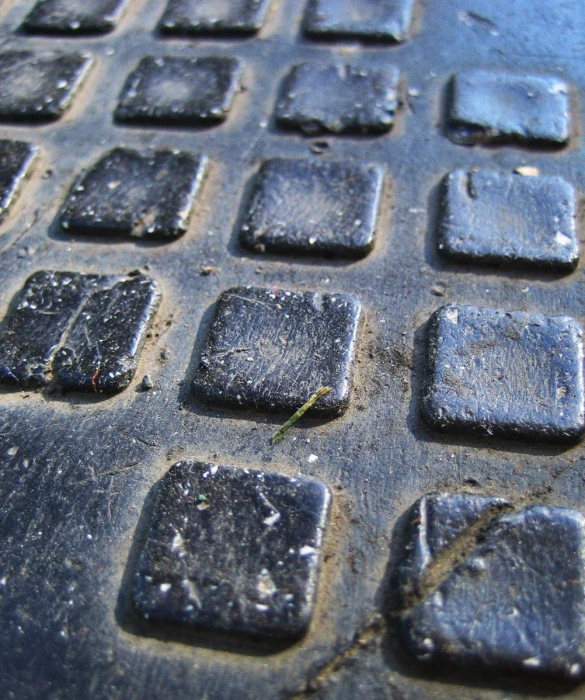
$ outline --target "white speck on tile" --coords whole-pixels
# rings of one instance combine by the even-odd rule
[[[514,172],[523,176],[528,177],[535,177],[540,174],[538,168],[531,166],[519,166],[514,169]]]
[[[268,526],[272,526],[276,524],[280,519],[281,515],[278,511],[263,519],[264,524]]]
[[[271,598],[278,590],[267,569],[262,569],[257,578],[257,586],[256,586],[258,594],[261,600],[266,600]]]
[[[560,245],[565,246],[571,245],[571,239],[559,231],[556,234],[554,239],[556,243]]]
[[[447,308],[445,311],[445,315],[446,319],[452,323],[457,324],[458,322],[458,310],[455,308]]]

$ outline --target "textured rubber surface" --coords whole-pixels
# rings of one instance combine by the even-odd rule
[[[579,261],[585,157],[582,149],[585,13],[579,3],[563,1],[366,0],[176,1],[5,0],[0,10],[0,271],[0,626],[0,696],[19,698],[195,698],[289,697],[426,699],[583,696],[583,516],[585,509],[583,355],[583,263]],[[333,387],[274,447],[270,440],[280,425],[323,384]]]

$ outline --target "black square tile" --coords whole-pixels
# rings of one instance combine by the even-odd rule
[[[23,22],[23,27],[31,33],[50,34],[71,34],[75,35],[107,33],[115,27],[128,3],[128,0],[38,0]]]
[[[240,232],[240,241],[245,247],[258,252],[278,252],[353,258],[365,256],[373,247],[383,181],[382,167],[351,162],[274,159],[264,162],[255,179],[254,186]]]
[[[443,207],[439,236],[439,250],[447,258],[458,261],[570,271],[576,267],[579,257],[579,245],[576,232],[576,205],[574,188],[559,177],[527,176],[486,171],[472,172],[459,170],[447,175],[443,190]]]
[[[301,293],[246,287],[238,287],[223,292],[218,300],[193,384],[195,395],[206,402],[242,407],[254,407],[277,411],[296,411],[323,385],[332,388],[310,411],[325,415],[336,415],[347,409],[362,317],[361,305],[353,297],[341,294]]]
[[[96,284],[97,276],[87,276],[65,272],[40,271],[29,277],[20,293],[16,296],[6,317],[0,335],[0,383],[7,385],[17,385],[23,387],[34,387],[46,385],[50,382],[52,369],[52,359],[73,317],[82,303],[85,295],[91,284]]]
[[[121,93],[115,114],[117,121],[163,125],[201,125],[217,123],[226,120],[234,95],[239,86],[241,67],[237,58],[223,56],[191,58],[149,56],[142,59],[128,78]]]
[[[342,37],[399,42],[408,38],[412,18],[413,0],[387,0],[383,3],[379,0],[309,0],[304,20],[304,29],[307,34],[316,38],[322,37]]]
[[[160,290],[155,281],[142,276],[129,277],[87,275],[65,272],[40,271],[32,275],[15,298],[0,330],[0,385],[25,387],[45,387],[55,375],[58,385],[67,390],[113,393],[126,387],[134,375],[140,351],[160,299]]]
[[[160,287],[152,280],[142,275],[129,278],[100,278],[86,297],[54,358],[54,369],[58,384],[65,390],[101,393],[116,393],[126,388],[134,377],[140,353],[161,297]]]
[[[160,31],[166,34],[181,36],[215,34],[219,35],[242,34],[251,34],[260,29],[263,23],[270,0],[224,0],[220,3],[215,0],[169,0],[159,24]]]
[[[308,134],[327,132],[342,134],[360,133],[367,134],[387,132],[392,128],[398,104],[398,91],[399,70],[392,66],[374,69],[339,62],[326,64],[316,61],[307,61],[293,67],[284,82],[276,110],[276,121],[280,126],[303,131]]]
[[[0,53],[0,121],[50,121],[60,118],[72,101],[76,91],[92,64],[92,58],[76,53],[37,53],[30,51],[8,51]]]
[[[24,181],[30,173],[33,163],[38,154],[38,148],[28,143],[18,141],[0,140],[0,221],[5,216],[9,208],[16,197]]]
[[[299,637],[307,631],[313,610],[322,548],[331,498],[328,488],[321,483],[277,474],[189,461],[176,463],[160,482],[135,576],[132,594],[133,607],[140,616],[152,622],[171,623],[187,628],[198,627],[232,633],[285,639]]]
[[[527,75],[483,70],[458,72],[453,78],[451,100],[448,117],[449,135],[454,142],[467,145],[479,143],[522,143],[537,145],[561,146],[568,142],[570,135],[569,87],[564,81],[555,77]]]
[[[399,566],[404,610],[400,622],[406,649],[422,663],[481,669],[498,677],[503,672],[536,676],[548,676],[562,680],[581,681],[585,678],[585,518],[581,513],[567,508],[533,505],[514,508],[510,502],[486,496],[441,493],[426,495],[414,505],[408,519],[404,556]]]
[[[86,173],[79,178],[69,194],[62,211],[60,221],[62,228],[72,233],[117,234],[136,237],[170,239],[179,237],[186,231],[192,210],[206,170],[206,157],[182,151],[158,150],[142,153],[130,149],[115,148],[104,156]]]
[[[422,410],[425,421],[434,429],[554,441],[573,441],[580,438],[585,430],[585,404],[583,378],[582,327],[571,318],[516,311],[512,312],[469,306],[445,306],[434,313],[429,325],[428,363],[422,398]]]

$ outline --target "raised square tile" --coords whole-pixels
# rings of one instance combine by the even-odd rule
[[[71,102],[77,89],[92,63],[92,58],[76,53],[37,53],[30,51],[8,51],[0,53],[0,121],[51,121],[61,117]]]
[[[546,316],[538,313],[512,312],[469,306],[445,306],[434,313],[429,324],[428,364],[422,394],[422,410],[425,421],[434,429],[554,441],[574,441],[582,437],[585,430],[585,408],[583,370],[582,328],[575,320],[562,316]]]
[[[158,150],[142,153],[130,149],[115,148],[104,156],[86,173],[79,178],[69,194],[62,211],[60,222],[64,229],[72,233],[118,234],[128,236],[152,238],[177,238],[186,231],[192,210],[206,170],[206,157],[182,151]]]
[[[158,623],[173,623],[184,628],[207,628],[216,631],[284,639],[301,637],[307,630],[313,611],[323,542],[331,499],[329,489],[321,483],[277,474],[189,461],[174,464],[159,484],[134,580],[132,599],[134,609],[144,619]]]
[[[30,172],[33,163],[38,153],[38,148],[28,143],[18,141],[0,140],[0,221],[5,215],[17,195],[24,181]]]
[[[115,115],[117,120],[125,122],[148,123],[156,125],[202,125],[224,121],[230,109],[234,95],[239,86],[241,67],[237,58],[225,56],[191,58],[173,57],[155,57],[149,56],[142,59],[128,78],[121,93]]]
[[[310,412],[336,416],[347,408],[362,316],[361,305],[353,297],[342,294],[302,293],[247,287],[238,287],[223,292],[217,302],[213,319],[200,359],[193,386],[196,396],[209,403],[281,411],[296,411],[322,386],[331,387],[331,391],[316,403]]]
[[[160,287],[152,280],[142,275],[129,278],[101,278],[86,297],[55,356],[54,369],[59,385],[66,390],[106,393],[116,393],[127,387],[135,374],[140,353],[161,298]]]
[[[79,391],[112,393],[125,388],[133,377],[141,347],[160,300],[160,291],[156,282],[140,275],[128,278],[113,276],[84,275],[75,273],[43,271],[32,274],[14,301],[0,331],[0,385],[38,388],[49,384],[54,374],[62,388]]]
[[[52,371],[52,360],[72,319],[77,312],[90,286],[96,283],[98,276],[87,276],[65,272],[40,271],[29,277],[4,321],[0,336],[0,383],[7,386],[38,387],[50,383]]]
[[[116,26],[129,0],[38,0],[23,22],[23,27],[28,31],[33,33],[50,34],[96,34],[109,32]]]
[[[160,31],[166,34],[182,36],[212,34],[246,34],[253,33],[260,29],[263,23],[270,0],[224,0],[220,3],[215,0],[169,0],[159,24]]]
[[[449,135],[454,142],[467,145],[482,143],[515,142],[539,145],[561,146],[568,142],[570,135],[569,87],[565,82],[555,77],[526,75],[481,70],[459,72],[453,77],[451,99],[448,117]]]
[[[366,68],[339,62],[326,64],[315,61],[307,61],[293,67],[284,82],[276,110],[276,120],[281,127],[300,130],[308,134],[327,132],[342,134],[359,133],[365,134],[387,132],[392,128],[398,104],[398,92],[399,70],[392,66],[375,69]]]
[[[309,0],[304,20],[304,29],[307,34],[316,38],[322,37],[342,37],[399,42],[408,38],[412,18],[413,0]]]
[[[442,216],[439,231],[439,250],[447,258],[457,261],[545,268],[563,271],[574,270],[579,258],[579,247],[575,222],[576,212],[575,193],[573,187],[559,177],[525,177],[520,175],[486,171],[472,172],[457,170],[446,177],[443,187]]]
[[[255,179],[254,186],[240,231],[240,242],[247,248],[260,252],[276,252],[356,258],[366,255],[373,247],[383,180],[382,167],[348,162],[274,159],[264,162]]]
[[[503,672],[555,677],[562,680],[583,681],[585,677],[585,519],[581,513],[565,508],[534,505],[513,509],[512,504],[501,499],[464,494],[427,494],[411,510],[400,574],[403,611],[400,624],[407,650],[421,662],[488,670],[497,675]]]

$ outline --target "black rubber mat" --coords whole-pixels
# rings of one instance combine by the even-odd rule
[[[0,7],[0,556],[0,697],[7,698],[434,698],[585,697],[585,497],[583,333],[583,115],[585,10],[564,0],[441,0],[5,0]]]

